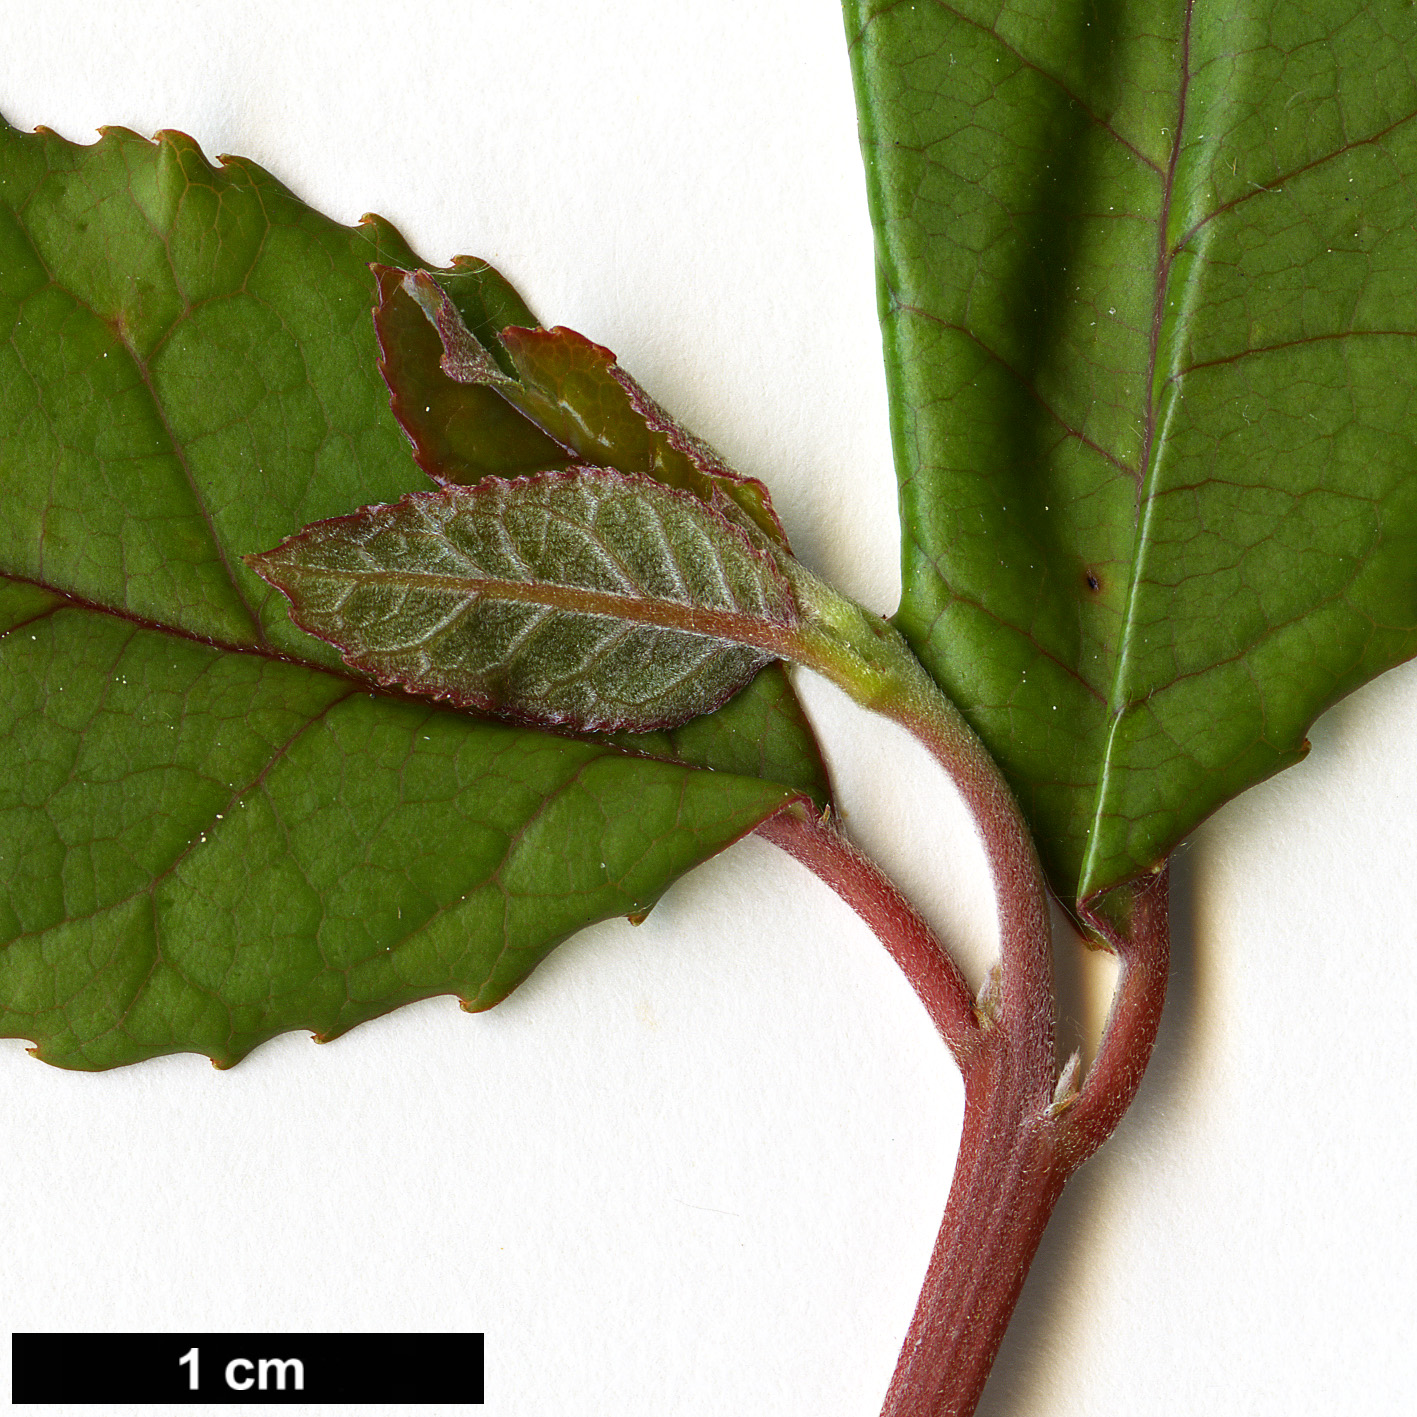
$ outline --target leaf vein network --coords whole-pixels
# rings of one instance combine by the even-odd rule
[[[1101,457],[1118,470],[1135,480],[1142,476],[1139,471],[1068,422],[1043,396],[1029,378],[1013,366],[968,326],[945,318],[923,307],[907,304],[891,292],[891,302],[894,310],[923,319],[941,328],[965,336],[989,358],[1000,366],[1057,424],[1064,433]]]
[[[1030,58],[1001,35],[996,28],[964,13],[946,0],[931,0],[935,7],[947,13],[960,22],[968,25],[991,38],[1021,65],[1053,85],[1066,97],[1080,108],[1088,119],[1155,173],[1162,175],[1161,166],[1120,132],[1065,81],[1038,62]],[[908,0],[897,0],[879,13],[885,13]]]
[[[193,852],[193,843],[190,839],[162,870],[154,873],[141,887],[87,911],[71,914],[37,929],[17,933],[6,940],[6,944],[39,937],[58,925],[92,919],[147,896],[155,898],[158,886],[174,873]],[[269,772],[301,737],[339,705],[354,696],[360,690],[352,688],[334,699],[317,713],[306,719],[287,739],[274,750],[255,777],[241,787],[233,789],[219,816],[231,821],[231,807],[261,786]],[[218,829],[214,826],[202,829],[210,838]],[[96,709],[102,710],[102,699]]]
[[[1399,128],[1417,119],[1417,109],[1371,134],[1345,143],[1336,148],[1282,174],[1271,177],[1262,183],[1251,182],[1249,190],[1218,206],[1199,219],[1178,238],[1171,251],[1173,256],[1179,253],[1202,228],[1220,216],[1261,195],[1280,195],[1287,183],[1361,147],[1375,145]]]
[[[1168,377],[1167,382],[1179,380],[1185,375],[1199,370],[1232,364],[1248,358],[1316,344],[1329,343],[1360,337],[1393,338],[1405,339],[1417,337],[1417,330],[1383,329],[1351,329],[1306,336],[1241,350],[1234,353],[1200,361],[1178,369]]]

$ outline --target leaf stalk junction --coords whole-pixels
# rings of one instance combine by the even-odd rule
[[[915,1313],[882,1412],[882,1417],[965,1417],[974,1412],[1047,1222],[1068,1178],[1110,1135],[1134,1097],[1154,1045],[1166,989],[1169,951],[1168,870],[1081,905],[1083,924],[1121,963],[1112,1006],[1095,1060],[1077,1087],[1072,1063],[1060,1075],[1056,1065],[1051,925],[1043,874],[1025,821],[999,769],[953,704],[944,697],[895,629],[835,592],[793,563],[788,576],[805,615],[791,657],[831,679],[861,703],[904,726],[929,749],[963,796],[982,840],[996,891],[1001,943],[1000,961],[977,1001],[942,942],[892,885],[826,821],[791,807],[757,829],[830,885],[877,934],[909,979],[961,1069],[966,1090],[963,1132],[950,1195]]]

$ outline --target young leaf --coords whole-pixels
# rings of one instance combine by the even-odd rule
[[[788,546],[765,485],[731,471],[711,448],[679,426],[618,366],[612,353],[572,330],[506,327],[494,333],[486,316],[470,330],[443,279],[427,272],[380,269],[377,325],[383,350],[381,368],[393,394],[395,411],[413,443],[419,464],[439,481],[475,481],[500,453],[521,468],[550,469],[575,462],[615,467],[692,493],[769,546]],[[510,408],[522,415],[520,425],[507,417]]]
[[[394,230],[375,220],[350,231],[305,208],[255,165],[233,158],[214,170],[188,138],[168,133],[156,144],[116,129],[88,148],[0,126],[0,481],[8,514],[0,531],[0,680],[10,748],[0,779],[5,849],[0,904],[0,1032],[36,1039],[42,1057],[74,1067],[106,1067],[163,1052],[199,1050],[228,1063],[277,1030],[306,1026],[327,1037],[411,998],[456,991],[480,1007],[498,999],[554,944],[588,921],[644,909],[681,871],[734,839],[794,795],[791,788],[504,726],[375,693],[327,648],[289,623],[284,604],[239,558],[306,522],[425,485],[393,420],[375,366],[370,261],[417,262]],[[763,760],[820,785],[809,735],[795,733],[791,700],[751,701],[740,722],[782,735]],[[704,734],[657,746],[711,767],[724,739]],[[482,267],[457,271],[505,314],[507,288]]]
[[[380,681],[520,720],[604,731],[671,727],[716,708],[773,658],[758,642],[796,624],[792,593],[773,561],[725,518],[689,494],[605,468],[574,468],[510,482],[490,477],[471,489],[453,486],[317,524],[247,563],[291,598],[295,622],[339,647],[348,663]]]
[[[438,331],[404,288],[405,272],[386,266],[375,266],[378,295],[374,318],[380,346],[379,368],[388,385],[393,413],[412,443],[417,464],[438,481],[472,485],[488,475],[508,476],[569,466],[576,458],[500,396],[492,382],[457,382],[442,369],[443,346]],[[497,332],[488,328],[485,313],[482,320],[469,319],[468,324],[493,349]],[[464,296],[463,310],[473,302]]]
[[[1410,415],[1417,347],[1409,290],[1417,258],[1409,189],[1417,169],[1417,84],[1408,61],[1417,42],[1417,13],[1405,4],[1289,7],[1259,17],[1231,7],[1062,5],[1038,12],[846,1],[878,254],[880,290],[906,536],[901,627],[1005,768],[1033,825],[1055,888],[1068,900],[1089,896],[1151,867],[1219,803],[1304,754],[1306,728],[1326,705],[1417,650],[1417,444]]]

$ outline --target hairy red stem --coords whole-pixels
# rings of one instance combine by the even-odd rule
[[[961,1066],[966,1094],[963,1134],[950,1195],[919,1300],[882,1411],[882,1417],[967,1417],[974,1412],[1048,1220],[1068,1178],[1109,1135],[1135,1096],[1159,1026],[1168,966],[1168,896],[1166,871],[1128,889],[1126,925],[1085,907],[1084,918],[1120,956],[1122,965],[1114,1003],[1096,1060],[1077,1096],[1054,1100],[1050,974],[1039,969],[1038,937],[1016,939],[1003,967],[1031,971],[1031,981],[1001,994],[996,1014],[975,1015],[962,974],[927,925],[882,873],[827,824],[798,811],[776,816],[758,830],[829,884],[869,924],[907,975]],[[1040,1014],[1040,986],[1048,991],[1047,1012]],[[1051,1051],[1043,1062],[1042,1039]]]
[[[1035,1080],[1021,1058],[1007,1010],[965,1069],[966,1105],[962,1139],[950,1196],[917,1308],[882,1411],[882,1417],[969,1417],[975,1410],[1045,1227],[1067,1180],[1113,1130],[1135,1095],[1156,1037],[1165,991],[1169,948],[1167,875],[1165,871],[1134,889],[1132,917],[1125,932],[1109,925],[1105,935],[1121,957],[1122,969],[1109,1021],[1095,1062],[1075,1100],[1039,1107]]]
[[[927,923],[892,882],[827,821],[790,808],[761,823],[757,831],[821,878],[869,925],[906,975],[962,1070],[969,1068],[981,1037],[969,986],[955,961],[948,955]]]
[[[1169,961],[1166,872],[1080,903],[1082,920],[1123,961],[1113,1007],[1095,1063],[1079,1093],[1056,1078],[1051,924],[1045,883],[1031,833],[999,769],[961,714],[942,694],[896,630],[838,594],[790,560],[781,563],[802,616],[781,646],[765,646],[829,677],[861,704],[905,726],[935,757],[959,790],[980,834],[995,889],[1001,942],[999,972],[974,1007],[959,971],[923,920],[878,871],[826,824],[792,808],[758,829],[819,875],[864,917],[907,974],[962,1068],[966,1102],[961,1146],[946,1211],[919,1300],[881,1417],[970,1417],[977,1404],[1048,1219],[1069,1176],[1110,1134],[1135,1094],[1157,1033]]]
[[[1154,876],[1129,886],[1131,918],[1124,930],[1083,902],[1083,920],[1099,932],[1120,959],[1121,970],[1110,1015],[1097,1055],[1074,1104],[1059,1119],[1075,1168],[1090,1156],[1110,1135],[1133,1100],[1152,1052],[1163,1010],[1169,971],[1169,864]]]
[[[966,1076],[966,1105],[961,1145],[947,1207],[915,1312],[882,1409],[883,1417],[965,1417],[976,1407],[1045,1226],[1067,1177],[1058,1165],[1045,1117],[1040,1115],[1032,1086],[1003,1031],[995,1030]]]
[[[984,746],[963,721],[947,720],[935,703],[907,703],[893,716],[928,748],[953,781],[978,829],[995,891],[1000,933],[1001,1009],[1024,1076],[1019,1083],[1040,1107],[1050,1103],[1055,1079],[1054,1003],[1052,968],[1051,918],[1043,875],[1032,836],[1005,780]]]

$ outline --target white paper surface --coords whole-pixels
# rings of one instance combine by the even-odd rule
[[[749,840],[681,882],[642,928],[606,924],[567,944],[497,1011],[471,1018],[446,999],[409,1008],[318,1049],[302,1035],[278,1039],[226,1074],[188,1056],[100,1075],[64,1074],[0,1043],[0,1330],[485,1330],[488,1417],[869,1416],[879,1410],[948,1190],[963,1094],[947,1054],[883,950],[828,891],[768,845]],[[99,124],[187,130],[208,152],[252,156],[314,206],[345,222],[377,209],[434,263],[466,251],[496,262],[540,315],[606,343],[651,391],[739,467],[768,481],[800,556],[820,573],[884,613],[898,597],[896,516],[868,225],[843,34],[832,2],[717,3],[209,4],[2,2],[0,113],[87,142]],[[1401,1412],[1411,1392],[1417,877],[1417,674],[1404,669],[1367,688],[1318,724],[1311,760],[1222,811],[1182,853],[1177,867],[1176,978],[1154,1065],[1120,1134],[1072,1183],[1049,1230],[981,1411],[987,1417]],[[894,729],[867,721],[824,684],[806,684],[852,828],[981,973],[993,938],[989,889],[966,823],[940,805],[941,781]],[[1077,1019],[1106,1006],[1068,953],[1064,1012]]]

